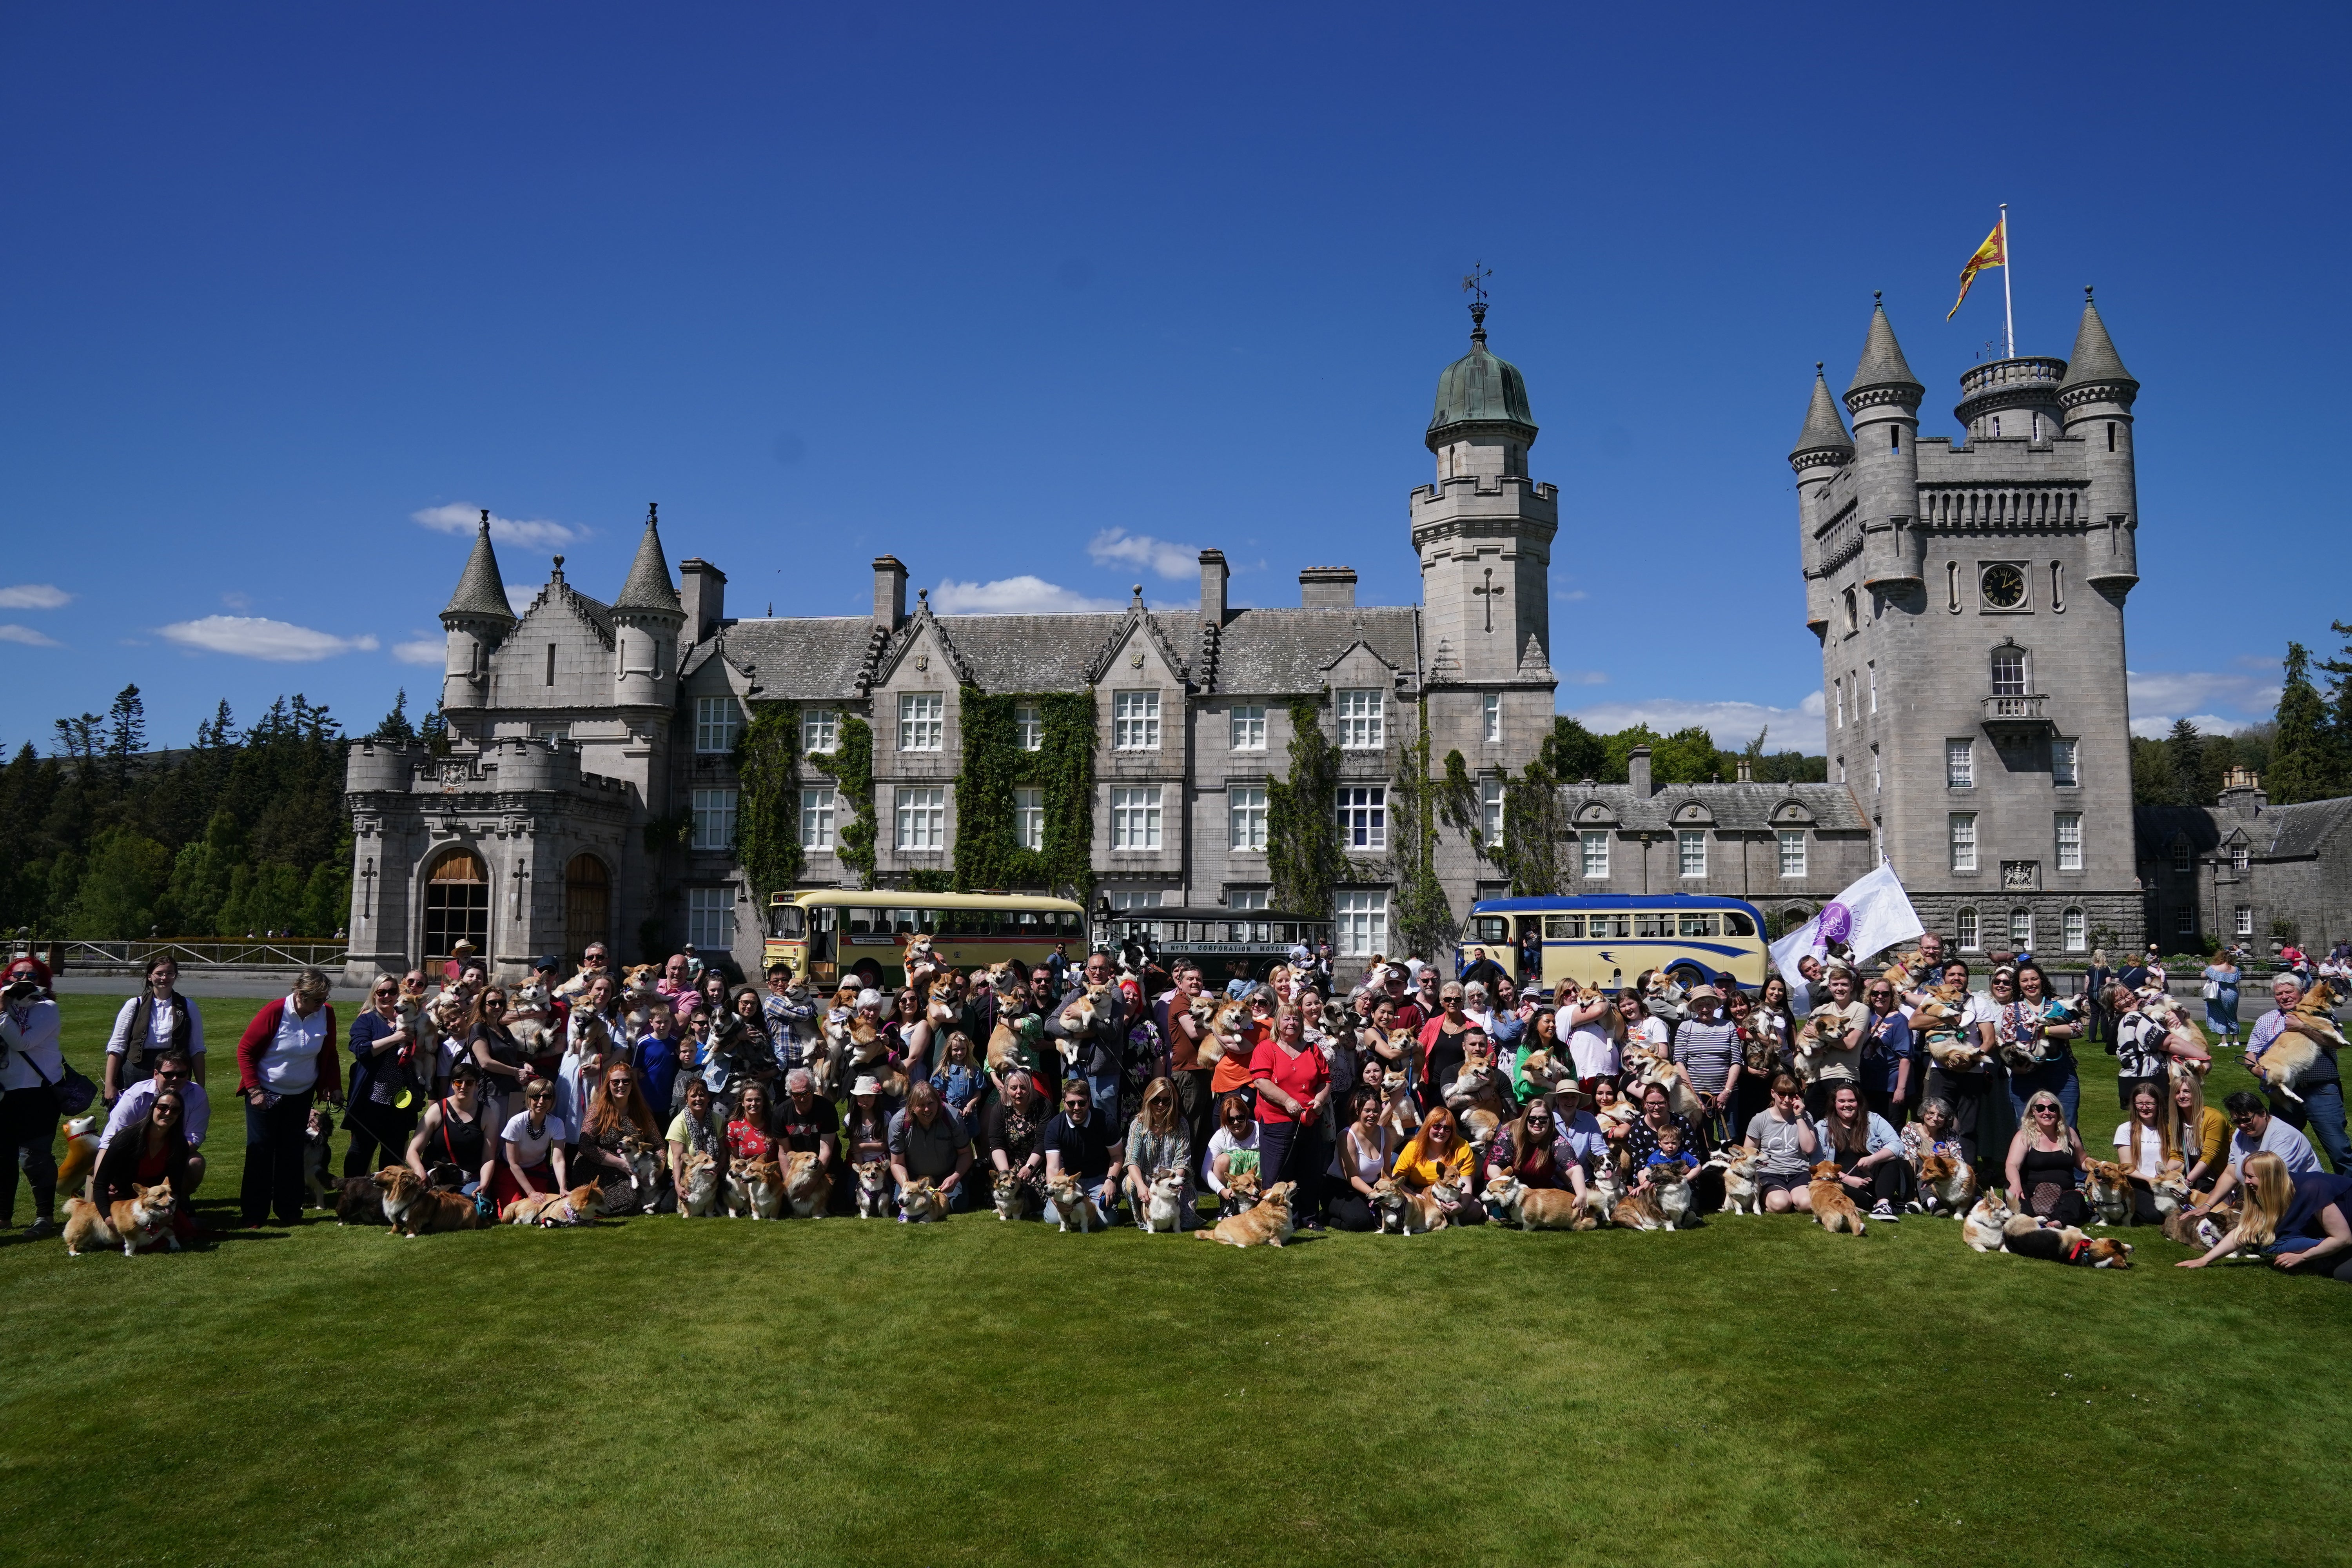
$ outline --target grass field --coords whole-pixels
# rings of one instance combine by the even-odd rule
[[[160,1563],[2305,1563],[2343,1560],[2341,1349],[2352,1341],[2352,1291],[2252,1267],[2176,1271],[2181,1250],[2142,1230],[2132,1272],[2078,1270],[1967,1251],[1953,1223],[1916,1218],[1853,1240],[1787,1218],[1726,1218],[1687,1234],[1516,1235],[1493,1226],[1415,1238],[1339,1236],[1251,1253],[1127,1230],[1080,1237],[979,1215],[938,1226],[635,1220],[586,1232],[487,1232],[408,1241],[327,1223],[238,1234],[180,1257],[86,1257],[0,1235],[0,1559],[29,1564]],[[232,1103],[216,1112],[204,1217],[229,1223],[242,1125]],[[91,1068],[109,1005],[68,998],[68,1055]],[[2104,1143],[2114,1100],[2108,1058],[2085,1061],[2085,1131]],[[251,1003],[205,1002],[206,1031],[223,1065]]]

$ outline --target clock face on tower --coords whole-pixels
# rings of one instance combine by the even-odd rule
[[[2022,572],[2015,565],[1995,564],[1985,569],[1981,578],[1981,593],[1985,603],[1993,608],[2007,609],[2018,607],[2025,600],[2026,584]]]

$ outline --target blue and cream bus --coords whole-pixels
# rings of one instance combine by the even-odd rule
[[[1754,905],[1741,900],[1696,895],[1592,895],[1493,899],[1474,903],[1460,945],[1460,963],[1464,968],[1486,956],[1502,966],[1524,987],[1531,980],[1520,954],[1531,936],[1540,945],[1540,986],[1554,989],[1565,979],[1604,989],[1621,987],[1648,970],[1665,969],[1686,985],[1727,972],[1746,988],[1760,986],[1770,963],[1763,918]]]

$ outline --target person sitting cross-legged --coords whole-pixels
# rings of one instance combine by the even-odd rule
[[[971,1141],[959,1120],[946,1110],[938,1090],[929,1080],[918,1080],[910,1087],[905,1106],[889,1120],[888,1144],[892,1176],[902,1192],[910,1181],[930,1181],[947,1200],[950,1213],[965,1213],[971,1205],[971,1187],[966,1181],[972,1161]]]
[[[1048,1190],[1064,1176],[1076,1177],[1086,1195],[1094,1200],[1107,1223],[1113,1224],[1125,1148],[1108,1117],[1097,1110],[1087,1080],[1074,1076],[1064,1086],[1062,1112],[1048,1122],[1040,1140]],[[1049,1196],[1045,1215],[1049,1223],[1061,1223],[1061,1218]]]

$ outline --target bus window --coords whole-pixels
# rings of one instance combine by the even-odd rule
[[[1727,911],[1723,914],[1724,934],[1729,936],[1745,936],[1751,937],[1755,934],[1752,923],[1743,912]]]
[[[1509,922],[1507,917],[1494,915],[1474,916],[1471,923],[1473,940],[1480,942],[1499,944],[1510,942]]]
[[[1635,913],[1633,918],[1634,928],[1633,934],[1636,939],[1662,939],[1673,936],[1673,917],[1664,913]]]
[[[1594,914],[1590,917],[1588,926],[1588,936],[1596,940],[1610,938],[1622,940],[1631,936],[1632,916],[1620,913],[1614,915]]]
[[[845,934],[851,938],[868,937],[887,933],[888,929],[884,911],[877,909],[853,907],[845,910]]]
[[[1066,937],[1074,937],[1080,932],[1082,917],[1076,911],[1064,910],[1055,912],[1057,929]]]
[[[835,936],[839,910],[830,906],[820,906],[813,910],[814,930],[811,942],[811,957],[816,961],[831,961],[835,952]]]
[[[1679,935],[1686,938],[1713,936],[1718,934],[1716,917],[1712,912],[1686,911],[1678,915]]]
[[[1579,940],[1584,936],[1584,916],[1572,915],[1552,915],[1544,917],[1544,936],[1550,940]],[[1596,917],[1605,922],[1605,917]]]
[[[780,940],[801,940],[804,930],[803,912],[797,906],[789,904],[771,905],[769,936]]]

